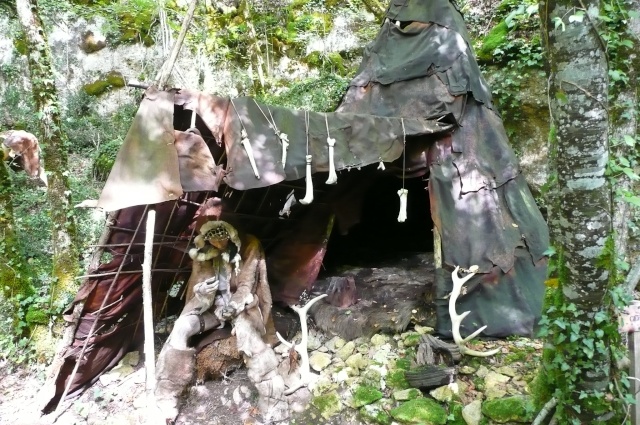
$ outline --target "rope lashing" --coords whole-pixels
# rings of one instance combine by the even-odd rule
[[[259,174],[251,145],[249,141],[247,132],[241,117],[237,110],[232,98],[231,103],[242,127],[241,134],[241,143],[245,150],[249,159],[251,166],[255,176],[259,180],[261,175]]]
[[[306,184],[306,190],[305,197],[299,201],[301,204],[306,205],[310,204],[314,198],[312,178],[312,172],[311,167],[312,159],[312,155],[309,154],[309,115],[308,111],[305,111],[305,122],[306,144],[306,172],[305,176]]]
[[[337,176],[335,168],[334,159],[334,148],[336,141],[335,139],[330,137],[329,129],[328,124],[327,114],[325,112],[325,121],[327,132],[327,142],[329,150],[329,174],[326,184],[337,184]]]
[[[266,116],[263,110],[255,99],[253,99],[256,105],[268,123],[270,128],[272,129],[280,141],[282,146],[282,153],[281,160],[283,169],[286,163],[288,147],[289,147],[288,135],[284,132],[280,132],[278,128],[271,112],[267,105],[267,109],[269,113],[270,119]]]
[[[402,223],[406,221],[407,217],[407,199],[408,191],[405,187],[405,177],[406,155],[406,133],[403,118],[401,118],[402,129],[403,133],[403,157],[402,180],[402,188],[397,192],[399,196],[400,200],[400,209],[399,214],[397,220]]]

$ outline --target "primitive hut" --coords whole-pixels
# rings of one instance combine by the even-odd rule
[[[222,219],[258,237],[265,248],[273,300],[282,304],[295,304],[303,291],[312,287],[328,248],[341,249],[331,239],[356,228],[360,239],[343,241],[351,248],[343,256],[373,245],[375,252],[434,249],[431,227],[441,240],[442,260],[437,266],[434,291],[438,334],[451,336],[446,297],[451,290],[450,272],[456,266],[478,266],[478,274],[470,281],[468,293],[459,299],[459,309],[472,311],[461,327],[464,335],[484,324],[486,336],[530,335],[541,312],[549,232],[528,188],[474,56],[461,14],[446,0],[392,0],[376,39],[366,48],[362,64],[336,112],[327,114],[292,110],[262,104],[249,97],[230,99],[189,90],[147,91],[100,198],[99,205],[111,213],[102,243],[105,255],[85,281],[68,313],[76,306],[78,327],[57,376],[55,394],[47,407],[52,408],[68,385],[71,394],[91,384],[105,370],[114,365],[142,337],[141,266],[145,233],[143,222],[150,206],[157,211],[153,256],[153,287],[156,318],[164,317],[182,308],[181,290],[190,273],[190,258],[185,254],[192,238],[197,211],[214,195],[224,200]],[[403,191],[408,189],[406,222],[398,223]]]

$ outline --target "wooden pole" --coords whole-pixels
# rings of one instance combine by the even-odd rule
[[[154,335],[153,312],[151,284],[151,272],[154,232],[156,217],[156,211],[154,206],[150,206],[147,213],[147,218],[145,240],[144,261],[142,266],[143,276],[142,284],[143,294],[144,330],[144,346],[146,377],[146,389],[149,406],[155,406],[154,394],[155,384],[155,358]]]
[[[159,89],[163,90],[165,87],[171,74],[186,34],[194,15],[197,3],[197,0],[191,0],[187,14],[184,19],[182,24],[181,31],[173,47],[169,58],[165,64],[163,65],[159,74],[156,79],[157,83]]]

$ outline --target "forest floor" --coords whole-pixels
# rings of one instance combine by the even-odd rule
[[[58,413],[41,416],[38,410],[38,393],[44,382],[45,369],[41,365],[17,368],[11,372],[7,364],[0,365],[0,425],[41,425],[54,423],[61,425],[127,425],[148,424],[145,393],[145,371],[143,361],[138,361],[138,353],[134,352],[125,357],[121,363],[78,397],[63,403]],[[500,354],[488,359],[464,358],[459,367],[458,381],[464,393],[460,395],[463,404],[491,397],[485,376],[498,376],[511,375],[511,382],[503,387],[502,396],[530,393],[530,385],[537,374],[542,347],[540,341],[524,338],[512,338],[508,340],[478,342],[474,348],[485,349],[500,347]],[[255,407],[257,394],[244,369],[239,369],[222,379],[192,385],[185,393],[180,414],[176,421],[176,425],[210,424],[215,425],[255,425],[266,424]],[[343,406],[338,414],[324,416],[312,402],[304,412],[293,413],[291,419],[280,423],[299,424],[317,424],[356,425],[373,423],[362,417],[357,408]],[[336,369],[328,368],[319,373],[319,380],[330,380]],[[337,389],[341,401],[348,397],[349,389]],[[391,356],[404,357],[404,349],[398,348]],[[399,335],[395,335],[396,341],[403,338]]]
[[[310,392],[306,389],[297,390],[301,400],[311,400],[304,409],[293,412],[290,419],[279,423],[355,425],[373,423],[394,423],[388,415],[389,422],[376,422],[366,418],[367,407],[353,402],[357,387],[376,385],[383,398],[375,402],[387,413],[404,402],[399,396],[409,388],[405,378],[393,380],[403,363],[407,368],[415,357],[421,334],[431,331],[433,317],[415,307],[416,289],[423,288],[433,266],[431,256],[422,255],[379,268],[352,268],[346,271],[356,277],[359,287],[359,296],[373,300],[377,294],[365,292],[367,286],[402,306],[379,300],[372,303],[381,307],[376,313],[351,307],[347,312],[332,313],[338,324],[346,316],[360,323],[360,315],[396,317],[390,312],[409,308],[409,314],[401,329],[391,330],[392,321],[385,325],[383,320],[374,320],[377,331],[364,335],[348,337],[355,343],[348,343],[335,335],[339,329],[324,331],[319,328],[320,323],[310,322],[309,349],[311,358],[316,354],[330,358],[329,362],[317,370],[315,388]],[[141,352],[135,351],[127,354],[116,367],[102,375],[98,381],[76,398],[65,401],[55,414],[40,416],[38,392],[45,382],[46,366],[42,365],[16,368],[0,361],[0,425],[38,425],[43,424],[76,425],[135,425],[148,423],[144,360]],[[433,391],[419,392],[419,396],[437,400],[450,416],[457,406],[477,405],[476,414],[482,416],[477,401],[531,394],[530,387],[538,373],[543,343],[534,339],[513,337],[502,340],[473,341],[473,348],[481,351],[499,348],[497,355],[486,358],[464,356],[457,368],[457,386],[461,389],[452,402],[451,397],[442,399]],[[220,379],[193,384],[185,392],[176,425],[253,425],[266,424],[256,407],[257,392],[247,376],[246,369],[241,368]],[[166,335],[157,334],[156,351],[160,350]],[[317,282],[314,288],[323,291],[329,281]],[[317,401],[323,397],[332,401],[323,405]]]

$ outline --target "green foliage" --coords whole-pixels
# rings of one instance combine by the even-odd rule
[[[333,112],[337,107],[348,86],[348,80],[333,74],[324,74],[319,77],[306,80],[292,85],[292,87],[278,95],[268,94],[259,98],[266,103],[290,108],[310,110],[318,112]]]
[[[555,414],[560,423],[577,424],[575,417],[585,408],[595,417],[602,415],[604,422],[623,414],[625,404],[630,402],[629,390],[630,386],[626,371],[619,370],[616,366],[626,354],[626,347],[622,344],[618,328],[618,316],[622,310],[630,301],[630,297],[619,284],[620,278],[617,270],[612,237],[606,244],[604,253],[599,260],[599,265],[610,273],[610,283],[605,298],[592,309],[585,311],[566,299],[563,292],[564,266],[562,251],[560,249],[557,261],[559,277],[557,288],[553,291],[540,324],[539,337],[545,338],[546,343],[543,355],[544,372],[534,385],[538,407],[554,396],[558,402]],[[593,385],[601,374],[609,369],[612,374],[608,383],[603,386]],[[605,423],[594,420],[594,423]]]

